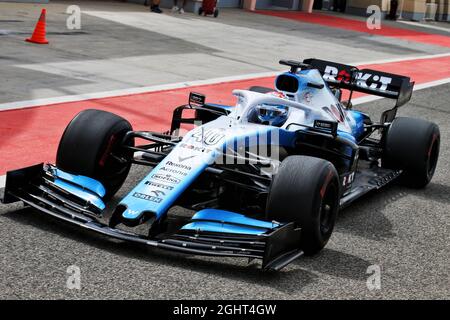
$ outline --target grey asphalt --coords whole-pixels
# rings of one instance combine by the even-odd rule
[[[45,5],[34,4],[0,3],[0,66],[2,73],[0,80],[0,103],[114,90],[245,74],[281,70],[277,63],[280,58],[297,58],[318,57],[352,63],[449,52],[447,48],[375,36],[256,14],[234,9],[223,9],[219,19],[211,19],[192,14],[183,15],[166,13],[159,15],[148,12],[148,7],[122,2],[70,1],[52,1]],[[48,45],[36,45],[24,41],[31,33],[43,7],[47,8],[47,31]],[[67,6],[78,3],[82,11],[80,31],[66,29]],[[418,28],[397,23],[398,27],[412,29]]]
[[[87,298],[146,299],[319,299],[412,299],[448,299],[450,295],[449,241],[450,187],[450,141],[450,84],[414,92],[412,101],[400,110],[399,115],[420,117],[436,122],[440,127],[442,137],[440,161],[432,183],[425,190],[412,190],[392,185],[359,201],[340,213],[335,231],[328,245],[318,256],[299,259],[278,273],[261,273],[256,262],[248,265],[246,259],[208,258],[170,253],[113,240],[64,224],[17,204],[0,206],[0,299],[48,298],[53,299]],[[82,7],[90,13],[83,15],[83,29],[77,32],[64,30],[66,2],[53,2],[48,7],[49,36],[52,42],[49,46],[34,46],[23,41],[33,27],[41,5],[0,4],[0,66],[2,73],[0,80],[0,102],[5,102],[91,92],[275,70],[277,59],[313,56],[347,62],[441,53],[448,49],[374,37],[233,10],[222,10],[220,19],[206,19],[192,15],[154,17],[140,6],[120,3],[107,4],[82,2]],[[368,267],[374,265],[381,267],[381,290],[369,290],[366,284]],[[67,289],[66,282],[69,276],[67,268],[74,265],[81,269],[81,289]],[[146,168],[133,167],[130,175],[117,197],[124,195],[146,172]],[[357,107],[376,115],[393,101],[380,100]],[[252,42],[247,50],[238,50],[247,40]],[[197,28],[204,33],[183,32]]]
[[[449,137],[450,131],[450,112],[448,106],[450,99],[450,84],[415,92],[412,102],[400,110],[400,115],[418,117],[434,121],[439,125],[442,134],[440,159],[434,179],[425,190],[414,190],[392,185],[357,202],[340,213],[335,231],[325,249],[318,256],[299,259],[278,273],[262,273],[255,262],[248,266],[247,259],[209,258],[171,253],[112,240],[62,223],[19,205],[0,206],[0,297],[4,299],[48,298],[53,299],[73,298],[162,299],[323,299],[442,299],[450,297],[449,243],[450,183],[449,173],[450,165]],[[366,284],[368,277],[367,270],[373,264],[381,267],[381,289],[370,291]],[[65,284],[69,276],[66,272],[71,264],[81,268],[81,289],[68,289]],[[135,167],[117,197],[125,194],[149,169]],[[357,107],[363,110],[376,114],[391,101],[382,100]]]

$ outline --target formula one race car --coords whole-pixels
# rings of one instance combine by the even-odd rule
[[[166,132],[134,131],[128,121],[114,114],[98,110],[83,110],[68,124],[58,147],[56,165],[40,164],[7,173],[3,203],[20,201],[44,213],[98,233],[159,248],[200,255],[242,257],[261,259],[264,270],[278,270],[303,254],[312,256],[324,247],[331,236],[339,209],[372,190],[377,190],[394,180],[414,188],[426,187],[433,176],[439,156],[440,134],[437,124],[423,120],[396,116],[397,108],[410,100],[414,83],[407,77],[315,59],[307,59],[302,62],[281,60],[281,64],[289,66],[291,71],[280,74],[275,81],[275,89],[259,87],[232,91],[237,100],[235,107],[206,103],[203,95],[191,92],[188,104],[175,108],[170,130]],[[374,122],[366,114],[352,109],[351,96],[354,91],[395,99],[395,106],[383,112],[380,122]],[[149,173],[116,205],[108,201],[121,187],[133,164],[152,167]],[[350,100],[341,103],[342,89],[350,90]],[[190,215],[175,214],[176,207],[192,210]],[[191,128],[185,135],[180,134],[185,127]],[[140,140],[149,141],[142,145],[135,145]]]

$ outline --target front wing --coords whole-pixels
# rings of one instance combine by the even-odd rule
[[[52,166],[41,164],[8,172],[2,203],[8,203],[20,201],[41,212],[69,223],[110,237],[163,249],[198,255],[229,257],[242,257],[252,259],[261,259],[263,270],[279,270],[303,254],[299,247],[301,230],[292,223],[283,224],[275,222],[269,222],[251,218],[239,214],[221,210],[207,209],[197,212],[186,225],[177,231],[161,238],[151,238],[108,226],[99,220],[105,207],[101,198],[104,193],[99,183],[92,179],[86,177],[70,175]]]

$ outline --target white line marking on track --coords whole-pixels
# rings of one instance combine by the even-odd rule
[[[422,55],[403,57],[391,58],[376,60],[368,62],[357,62],[351,64],[353,65],[360,65],[377,64],[381,64],[397,62],[407,61],[425,59],[429,59],[446,57],[450,56],[450,52],[438,54],[430,55]]]
[[[149,93],[157,91],[169,90],[185,88],[196,86],[217,84],[227,82],[255,79],[255,78],[270,77],[278,74],[282,71],[270,71],[272,72],[255,73],[233,76],[191,81],[181,82],[154,86],[130,88],[110,91],[72,95],[48,98],[13,102],[0,104],[0,111],[20,109],[56,104],[89,100],[94,99],[117,97],[129,95]],[[348,63],[352,65],[359,65],[378,64],[423,59],[429,59],[450,56],[450,52],[441,54],[416,56],[412,56],[400,58],[395,58],[371,61]]]
[[[446,79],[442,79],[425,83],[415,85],[414,90],[414,91],[436,86],[445,84],[450,82],[450,78],[444,78]]]
[[[448,83],[450,83],[450,78],[446,78],[444,79],[438,80],[420,84],[414,87],[414,91],[416,91],[436,86],[442,85]],[[353,99],[353,105],[357,105],[374,101],[382,99],[384,99],[383,97],[375,96],[366,96],[362,97]],[[6,175],[0,175],[0,188],[4,188],[6,180]]]
[[[4,188],[5,186],[6,179],[6,175],[1,175],[0,178],[0,188]]]
[[[280,71],[271,71],[273,72],[254,73],[242,75],[216,78],[201,80],[190,81],[174,83],[152,86],[123,89],[101,92],[72,95],[48,98],[23,101],[13,102],[0,104],[0,111],[17,109],[21,109],[40,106],[45,106],[55,104],[81,101],[104,98],[111,98],[130,95],[149,93],[158,91],[178,89],[187,88],[196,86],[217,84],[235,81],[266,77],[270,77],[282,72]]]
[[[450,33],[450,28],[440,27],[432,25],[417,22],[409,21],[402,21],[398,20],[397,22],[405,24],[417,26],[425,28],[433,29],[442,31]]]

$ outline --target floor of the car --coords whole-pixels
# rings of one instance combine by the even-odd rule
[[[396,178],[401,174],[401,170],[395,170],[384,168],[382,168],[367,161],[360,161],[354,180],[351,187],[349,191],[347,191],[341,199],[340,204],[341,208],[344,207],[368,192],[372,190],[378,189],[382,187],[392,181]]]

